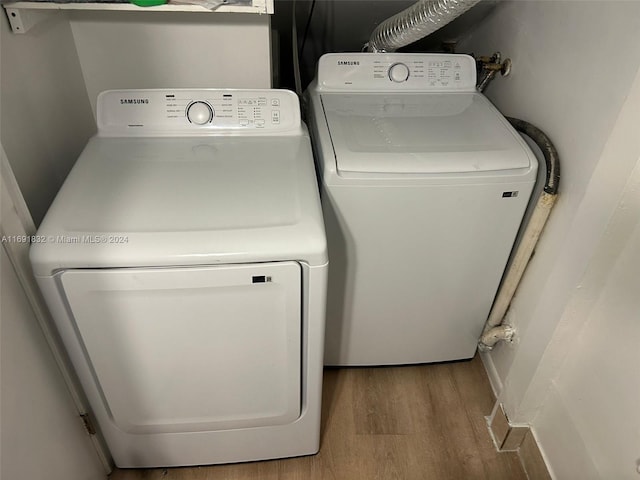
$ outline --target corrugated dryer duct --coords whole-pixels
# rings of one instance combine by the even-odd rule
[[[420,0],[415,4],[384,21],[374,30],[365,48],[370,52],[393,52],[400,48],[419,40],[427,36],[446,25],[478,3],[481,0]]]

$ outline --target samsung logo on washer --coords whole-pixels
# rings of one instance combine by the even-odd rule
[[[338,60],[337,63],[338,66],[356,66],[360,65],[360,62],[358,61],[344,60]]]
[[[123,105],[132,105],[143,104],[147,104],[149,103],[149,99],[144,98],[138,99],[125,99],[121,98],[120,100],[120,104]]]

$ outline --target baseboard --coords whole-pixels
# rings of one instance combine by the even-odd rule
[[[529,480],[552,480],[552,478],[539,448],[533,432],[527,427],[527,431],[521,444],[518,450],[518,454],[522,465],[526,473]]]
[[[534,435],[529,426],[525,425],[511,425],[501,403],[496,403],[490,416],[486,417],[489,431],[497,450],[501,452],[517,452],[523,467],[529,480],[551,480],[552,478],[549,472]]]
[[[520,447],[524,439],[526,434],[529,430],[529,426],[512,425],[509,421],[501,403],[496,403],[490,416],[486,418],[490,434],[492,438],[497,450],[502,452],[511,451],[517,451]]]
[[[479,352],[482,361],[493,391],[495,397],[497,399],[503,388],[503,384],[501,379],[494,364],[493,359],[490,352]]]

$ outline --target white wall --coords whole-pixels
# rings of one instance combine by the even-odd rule
[[[105,479],[106,475],[79,417],[65,384],[4,249],[0,248],[0,294],[2,301],[0,312],[0,442],[1,448],[0,477],[4,480],[39,479],[60,480],[92,480]]]
[[[38,225],[89,137],[96,131],[69,22],[62,14],[52,15],[50,19],[38,25],[27,33],[18,35],[12,33],[6,16],[3,11],[0,20],[0,138],[33,218]]]
[[[562,162],[560,198],[510,310],[510,318],[519,331],[515,344],[498,346],[487,359],[496,371],[495,383],[504,385],[499,396],[512,423],[531,423],[556,478],[632,478],[639,450],[633,456],[631,444],[637,447],[640,417],[629,401],[637,403],[639,390],[631,381],[639,361],[628,354],[638,346],[637,318],[625,316],[638,305],[630,298],[621,298],[623,315],[616,322],[620,328],[608,332],[606,345],[597,344],[597,335],[607,330],[603,320],[615,316],[613,306],[623,279],[629,272],[622,267],[635,258],[626,249],[617,257],[611,245],[630,245],[634,223],[625,225],[626,230],[610,230],[621,209],[620,197],[640,155],[637,126],[640,121],[640,81],[636,78],[640,64],[640,4],[636,2],[580,2],[517,1],[504,3],[463,42],[462,50],[481,52],[500,51],[514,60],[513,76],[495,81],[486,93],[503,113],[528,120],[545,130],[557,145]],[[598,256],[609,252],[608,262],[603,267]],[[611,268],[618,261],[621,269]],[[622,421],[628,428],[617,428]]]
[[[626,479],[637,478],[636,468],[640,465],[640,412],[640,384],[635,380],[640,362],[640,295],[640,153],[640,139],[637,134],[637,126],[640,122],[640,76],[639,72],[592,178],[585,200],[594,206],[604,199],[614,200],[615,206],[609,221],[578,285],[571,295],[548,347],[540,363],[532,384],[538,388],[548,385],[548,393],[544,398],[542,408],[532,421],[548,459],[558,478],[573,478],[576,474],[576,464],[586,471],[580,478]],[[541,394],[530,395],[529,403]]]
[[[271,88],[270,15],[219,13],[167,12],[110,12],[74,11],[71,15],[71,25],[89,98],[94,109],[97,96],[100,92],[109,89],[150,88],[204,88],[223,87],[246,88]]]

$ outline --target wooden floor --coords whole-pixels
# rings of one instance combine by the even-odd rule
[[[324,380],[322,441],[320,452],[314,456],[254,463],[203,467],[137,470],[117,470],[111,475],[110,480],[356,480],[492,479],[525,480],[526,476],[515,453],[497,453],[489,436],[484,417],[491,411],[494,399],[481,361],[476,357],[473,361],[418,366],[338,369],[326,369]]]

